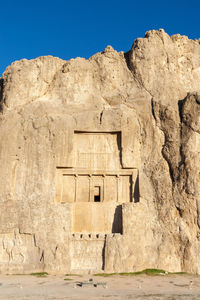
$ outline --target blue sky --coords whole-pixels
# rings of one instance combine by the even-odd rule
[[[163,28],[170,35],[177,33],[186,35],[193,39],[200,38],[200,0],[162,0],[158,1],[151,0],[147,1],[143,0],[106,0],[97,1],[87,0],[83,1],[77,0],[72,1],[62,0],[28,0],[13,0],[5,1],[0,2],[0,76],[7,66],[14,61],[24,58],[29,59],[44,55],[53,55],[67,60],[78,56],[87,58],[98,52],[103,50],[107,45],[111,45],[118,51],[128,51],[137,37],[143,37],[147,30]]]

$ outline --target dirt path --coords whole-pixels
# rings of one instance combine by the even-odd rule
[[[100,300],[110,299],[114,300],[125,299],[149,299],[156,300],[165,299],[169,300],[186,299],[200,299],[200,276],[186,275],[149,276],[144,275],[136,276],[121,276],[117,275],[110,277],[82,276],[73,276],[69,277],[63,276],[55,276],[49,275],[46,277],[39,277],[28,275],[0,275],[0,299],[24,299],[38,300],[67,299],[96,299]],[[78,282],[88,282],[90,278],[94,280],[87,285],[78,286]],[[93,285],[97,283],[104,284],[95,286]],[[63,280],[67,278],[69,280]]]

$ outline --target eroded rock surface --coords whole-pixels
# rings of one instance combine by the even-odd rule
[[[180,35],[168,36],[163,30],[146,32],[145,37],[137,39],[128,53],[117,52],[109,45],[103,52],[95,54],[88,60],[78,58],[67,61],[49,56],[15,62],[6,69],[0,82],[1,111],[0,120],[0,164],[1,174],[0,197],[1,216],[0,221],[0,273],[28,273],[36,271],[45,271],[54,273],[93,272],[127,272],[150,268],[157,268],[169,271],[185,271],[200,274],[200,87],[200,42]]]

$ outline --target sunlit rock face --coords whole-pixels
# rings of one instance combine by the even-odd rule
[[[78,58],[67,61],[49,56],[15,62],[6,69],[0,82],[1,111],[0,118],[0,168],[1,174],[0,197],[1,216],[0,221],[0,273],[28,273],[36,271],[45,271],[53,273],[118,272],[136,271],[147,268],[157,268],[169,271],[185,271],[200,274],[200,83],[200,42],[180,35],[168,36],[163,30],[146,32],[145,37],[137,39],[128,53],[117,52],[110,45],[102,52],[96,54],[89,59]]]

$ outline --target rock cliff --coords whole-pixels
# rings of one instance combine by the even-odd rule
[[[200,74],[200,40],[190,40],[185,36],[175,35],[170,37],[163,30],[146,32],[146,36],[135,40],[131,50],[126,53],[116,51],[110,46],[88,59],[78,58],[66,61],[50,56],[29,60],[24,59],[13,63],[6,69],[0,82],[1,111],[0,116],[0,166],[1,174],[0,197],[1,216],[0,221],[0,273],[28,273],[36,271],[45,271],[54,273],[71,272],[124,272],[135,271],[147,268],[157,268],[169,271],[184,271],[200,274]]]

